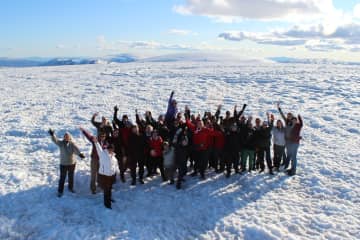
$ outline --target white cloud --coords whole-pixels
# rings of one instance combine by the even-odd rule
[[[360,20],[360,3],[359,3],[355,5],[353,12],[353,14],[355,18],[359,18]]]
[[[228,21],[235,20],[240,18],[251,19],[271,20],[278,19],[285,19],[295,21],[300,18],[302,19],[312,17],[317,17],[334,11],[334,7],[331,0],[240,0],[187,0],[184,5],[177,5],[173,7],[175,11],[181,14],[188,15],[192,14],[218,18]]]
[[[176,35],[184,35],[182,36],[191,35],[199,35],[195,32],[190,31],[192,30],[178,29],[170,29],[168,32],[168,33]]]
[[[341,50],[348,50],[342,43],[341,41],[331,40],[311,40],[306,43],[305,48],[311,51],[318,52],[328,52],[336,50],[338,51]]]
[[[312,51],[316,51],[349,50],[355,46],[351,46],[360,44],[360,23],[352,23],[339,26],[336,27],[334,31],[329,35],[322,24],[306,26],[295,26],[287,30],[282,30],[272,31],[268,33],[259,33],[253,32],[233,31],[220,33],[219,38],[232,41],[239,41],[248,40],[253,41],[259,44],[265,44],[287,46],[292,46],[305,45],[306,48]],[[312,41],[319,41],[315,44],[308,44]]]

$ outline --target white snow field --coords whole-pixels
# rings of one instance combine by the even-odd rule
[[[293,64],[245,63],[187,62],[144,62],[138,63],[22,68],[0,68],[0,94],[1,106],[0,123],[0,239],[250,239],[360,239],[360,66]],[[79,132],[80,125],[96,133],[89,120],[95,111],[111,119],[114,105],[119,105],[121,115],[126,112],[133,118],[136,107],[139,111],[152,110],[154,117],[165,112],[170,90],[174,90],[181,111],[187,103],[194,112],[208,110],[215,111],[218,104],[223,104],[224,110],[232,110],[234,105],[249,104],[244,114],[264,118],[266,111],[271,111],[279,118],[276,108],[276,102],[281,101],[284,112],[300,113],[304,120],[303,137],[298,155],[298,169],[296,177],[289,177],[281,172],[273,176],[266,173],[254,173],[242,175],[233,175],[227,180],[223,174],[207,173],[207,179],[202,181],[187,175],[184,189],[180,190],[161,181],[160,177],[146,180],[144,185],[130,186],[130,177],[127,172],[127,183],[116,182],[113,192],[116,201],[111,211],[104,208],[102,192],[92,195],[89,188],[91,146]],[[63,198],[56,197],[59,174],[59,150],[51,141],[47,131],[51,126],[60,138],[67,129],[73,134],[75,140],[87,157],[77,162],[75,181],[75,195],[65,190]]]

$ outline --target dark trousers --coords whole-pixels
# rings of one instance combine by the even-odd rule
[[[74,176],[75,164],[71,165],[60,165],[60,178],[58,187],[58,191],[59,193],[63,193],[66,176],[67,174],[68,176],[68,188],[69,190],[73,190]]]
[[[258,158],[257,160],[261,170],[264,170],[265,168],[264,159],[266,153],[266,158],[267,166],[269,169],[270,171],[272,168],[272,163],[270,153],[270,146],[268,147],[260,147],[258,150]]]
[[[188,150],[179,148],[175,150],[175,164],[176,168],[178,171],[178,181],[181,181],[184,177],[186,174],[187,170],[187,166]]]
[[[215,162],[215,167],[214,165],[215,170],[224,170],[225,168],[225,161],[223,157],[223,151],[220,149],[216,149],[216,147],[213,151]]]
[[[161,175],[164,180],[166,179],[164,171],[163,158],[164,157],[161,156],[157,157],[150,157],[149,159],[152,163],[152,173],[154,173],[154,175],[159,167],[160,171]]]
[[[111,208],[111,202],[112,196],[111,198],[112,190],[112,186],[114,182],[115,178],[115,175],[111,176],[101,175],[103,174],[98,174],[99,180],[99,182],[103,190],[104,194],[104,203],[105,207],[110,208]]]
[[[195,159],[195,169],[199,171],[202,178],[203,177],[205,176],[205,171],[208,165],[208,155],[209,155],[207,150],[197,150],[195,154],[196,158]]]
[[[233,165],[235,172],[238,172],[239,170],[239,155],[238,151],[225,151],[224,154],[225,161],[226,165],[226,169],[229,174],[231,172],[231,168]]]
[[[120,175],[124,175],[124,174],[126,170],[126,164],[123,159],[123,157],[121,153],[116,153],[116,155],[115,155],[117,159],[118,163],[119,171],[120,171]]]
[[[274,167],[279,168],[280,166],[281,160],[285,152],[285,146],[275,145],[274,146]]]
[[[212,168],[217,169],[215,168],[216,164],[215,151],[215,149],[211,147],[211,148],[208,149],[208,154],[209,168]]]
[[[136,170],[137,164],[139,169],[138,171],[139,179],[143,179],[144,171],[144,166],[145,158],[142,156],[139,156],[135,157],[129,157],[129,163],[131,174],[132,180],[135,181],[136,179]]]

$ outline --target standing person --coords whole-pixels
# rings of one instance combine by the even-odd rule
[[[127,115],[123,115],[121,120],[120,121],[117,117],[118,111],[119,110],[117,106],[114,106],[113,122],[117,127],[119,129],[119,133],[121,138],[123,148],[122,157],[122,161],[124,164],[124,172],[128,166],[128,157],[129,141],[129,137],[131,133],[132,125]]]
[[[117,158],[120,174],[120,178],[122,182],[126,182],[125,177],[126,166],[126,162],[124,156],[125,156],[125,152],[123,144],[121,134],[120,136],[120,131],[118,128],[114,128],[112,137],[111,137],[109,142],[114,146],[115,156]]]
[[[246,172],[246,167],[247,159],[249,159],[248,170],[250,172],[253,170],[255,170],[253,162],[254,162],[255,158],[255,153],[256,145],[255,141],[256,141],[254,133],[255,131],[252,125],[252,117],[249,117],[246,124],[247,127],[242,129],[241,140],[243,148],[241,153],[242,157],[241,155],[242,172]]]
[[[150,155],[150,159],[152,170],[151,169],[152,174],[156,174],[157,168],[161,169],[160,170],[161,176],[163,181],[166,181],[165,172],[164,174],[163,157],[163,148],[162,150],[163,145],[163,141],[161,137],[158,134],[157,130],[153,130],[149,142]]]
[[[292,120],[292,124],[291,126],[287,126],[287,128],[290,128],[290,135],[288,139],[286,139],[287,151],[287,157],[285,163],[285,169],[287,169],[291,159],[291,169],[286,171],[289,176],[292,176],[296,174],[297,160],[297,153],[299,146],[301,138],[300,133],[303,123],[302,119],[300,115],[297,116],[299,117],[293,117]]]
[[[281,120],[277,120],[276,125],[272,132],[273,134],[273,139],[274,163],[274,170],[277,171],[279,170],[281,160],[284,154],[285,150],[285,129]]]
[[[112,134],[112,128],[110,122],[106,119],[108,118],[102,117],[102,121],[100,122],[95,121],[95,119],[98,115],[98,113],[96,113],[92,116],[91,121],[91,123],[95,126],[98,132],[98,136],[100,132],[105,132],[107,138],[109,138]]]
[[[214,133],[213,131],[214,137],[214,149],[213,149],[215,164],[215,171],[216,173],[220,173],[224,171],[225,167],[225,162],[223,156],[223,151],[225,143],[225,136],[222,127],[217,124],[214,124]]]
[[[131,129],[132,131],[130,135],[129,134],[128,145],[128,162],[131,173],[132,180],[131,185],[136,185],[136,167],[138,166],[139,183],[144,184],[143,178],[144,172],[145,151],[146,145],[146,139],[144,135],[139,132],[139,129],[137,125],[133,125]]]
[[[96,139],[91,133],[80,127],[80,129],[83,134],[92,145],[91,159],[90,166],[90,189],[92,193],[92,194],[96,194],[96,182],[98,182],[99,157],[97,152],[94,139],[100,144],[102,148],[106,148],[109,144],[108,140],[106,138],[106,133],[104,132],[99,132],[98,134],[98,138]]]
[[[171,126],[174,121],[178,112],[177,103],[177,102],[174,98],[173,100],[174,92],[175,91],[172,91],[169,98],[168,103],[167,110],[165,116],[165,122],[167,126]]]
[[[163,145],[163,151],[164,167],[165,177],[170,180],[169,184],[174,184],[174,175],[176,170],[174,158],[174,150],[172,146],[171,148],[168,142],[164,142]]]
[[[201,179],[205,179],[205,171],[208,165],[208,159],[209,139],[211,135],[211,134],[210,130],[204,127],[204,125],[203,121],[199,120],[197,122],[195,131],[193,133],[193,142],[192,142],[194,147],[195,161],[194,171],[192,175],[192,176],[196,176],[198,170],[200,173],[200,177]]]
[[[281,108],[280,107],[280,103],[277,103],[277,106],[280,113],[286,124],[285,129],[285,138],[286,158],[284,164],[285,169],[287,169],[291,159],[292,161],[291,169],[287,171],[287,174],[291,176],[296,174],[297,158],[297,153],[301,138],[300,133],[303,123],[302,119],[300,115],[299,114],[297,119],[293,114],[289,112],[285,118],[285,116]]]
[[[263,121],[262,125],[258,131],[259,135],[258,144],[258,160],[260,167],[260,172],[263,172],[265,169],[264,158],[266,155],[266,160],[267,166],[271,175],[273,175],[273,173],[272,168],[273,168],[270,154],[271,138],[271,132],[273,127],[274,117],[271,113],[267,113],[267,117],[268,121]]]
[[[108,145],[107,149],[103,149],[101,145],[99,144],[95,138],[93,140],[95,143],[96,150],[99,157],[99,170],[98,174],[99,178],[99,181],[104,193],[104,204],[106,208],[112,209],[111,204],[114,200],[112,198],[112,186],[115,180],[116,172],[116,168],[117,160],[115,156],[114,150],[114,146],[112,144]]]
[[[173,145],[175,148],[175,165],[178,171],[178,175],[176,187],[178,189],[180,189],[185,176],[187,171],[187,159],[190,153],[191,149],[191,145],[192,135],[190,130],[185,126],[183,128],[179,128],[175,135],[173,139]]]
[[[259,170],[260,168],[259,148],[259,143],[261,139],[261,120],[260,118],[256,118],[255,121],[254,133],[255,149],[255,160],[253,164],[254,164],[254,169]]]
[[[59,147],[60,151],[60,178],[58,186],[58,192],[57,196],[60,197],[63,195],[64,185],[67,174],[68,176],[68,188],[70,192],[74,193],[74,173],[76,164],[76,160],[74,155],[78,155],[81,159],[85,158],[85,154],[81,153],[77,146],[73,142],[70,133],[66,132],[64,135],[63,140],[59,140],[56,136],[54,130],[49,129],[48,133],[49,133],[53,142]]]
[[[233,166],[235,173],[239,173],[239,166],[238,168],[239,162],[239,137],[236,124],[232,124],[234,125],[230,126],[230,131],[225,134],[224,156],[224,157],[226,165],[226,171],[227,169],[226,177],[229,178],[231,173],[231,167]]]

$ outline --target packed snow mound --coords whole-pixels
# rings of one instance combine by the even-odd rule
[[[24,68],[0,68],[1,134],[0,145],[0,239],[216,239],[360,239],[360,174],[359,150],[360,140],[360,82],[358,66],[299,65],[218,63],[212,62],[137,62],[125,64],[109,64]],[[90,174],[90,155],[91,146],[80,133],[79,126],[95,131],[90,122],[91,115],[96,112],[111,119],[114,105],[118,104],[120,113],[128,114],[134,121],[135,108],[141,112],[152,110],[154,116],[165,112],[169,95],[173,89],[180,108],[189,105],[193,112],[214,111],[218,104],[223,104],[224,111],[232,109],[234,105],[248,104],[245,115],[264,118],[269,110],[279,119],[275,104],[280,101],[285,112],[300,113],[304,119],[303,138],[299,149],[297,175],[291,178],[281,172],[272,177],[269,173],[233,174],[228,180],[224,175],[207,172],[207,180],[187,176],[184,190],[177,190],[172,186],[162,183],[160,177],[148,178],[144,185],[131,186],[128,173],[126,183],[116,182],[112,196],[116,201],[111,210],[104,209],[102,192],[92,195],[89,188]],[[75,181],[75,195],[65,190],[63,198],[57,198],[56,194],[59,177],[59,150],[51,141],[46,131],[52,126],[60,138],[68,130],[82,151],[86,153],[86,159],[77,161]]]

